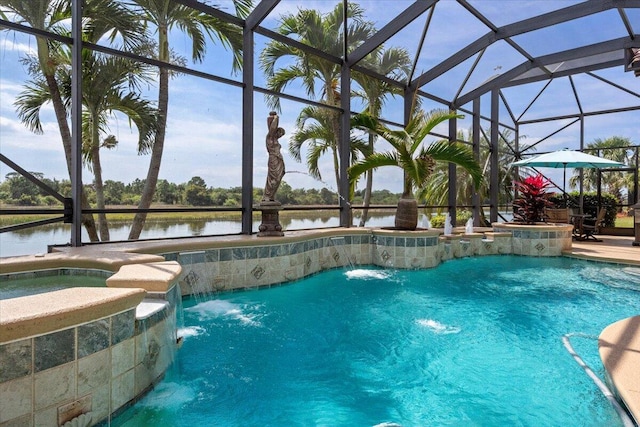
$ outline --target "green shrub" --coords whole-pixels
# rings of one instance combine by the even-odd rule
[[[469,218],[471,218],[472,214],[470,211],[462,210],[458,210],[456,216],[456,222],[457,226],[463,226]],[[431,226],[434,228],[444,228],[445,219],[447,214],[438,214],[430,218]]]
[[[34,206],[38,205],[38,200],[37,196],[35,196],[27,194],[24,194],[19,197],[17,204],[21,206]]]
[[[50,206],[54,206],[61,205],[61,203],[54,197],[50,195],[49,195],[42,197],[42,201],[45,205]]]
[[[138,205],[141,198],[141,195],[124,194],[121,200],[121,203],[125,205]]]

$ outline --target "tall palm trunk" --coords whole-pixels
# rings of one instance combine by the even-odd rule
[[[372,189],[373,181],[373,170],[369,170],[366,175],[366,182],[365,191],[363,199],[363,209],[362,214],[359,225],[360,227],[364,227],[368,219],[369,209],[371,198]],[[368,138],[369,146],[372,153],[373,150],[375,138],[373,135],[369,134]]]
[[[336,183],[336,192],[340,198],[339,192],[340,184],[340,166],[338,152],[338,145],[341,137],[340,132],[341,125],[340,120],[340,114],[334,111],[329,111],[330,119],[335,143],[331,147]],[[327,103],[330,105],[339,106],[340,102],[340,97],[333,85],[335,81],[330,75],[326,75],[325,80],[331,83],[325,86],[325,91],[327,99]]]
[[[159,175],[163,153],[166,131],[168,109],[169,89],[169,73],[168,69],[162,67],[159,69],[158,104],[158,122],[155,140],[151,151],[150,162],[144,188],[138,205],[138,209],[149,209],[153,200]],[[158,27],[159,39],[159,57],[160,61],[169,62],[170,56],[168,41],[168,28],[165,24]],[[138,212],[134,217],[128,238],[130,240],[138,239],[144,227],[147,215],[147,212]]]
[[[166,68],[161,68],[159,79],[158,112],[158,127],[155,140],[151,151],[150,162],[144,188],[138,205],[138,209],[148,209],[152,203],[159,175],[165,139],[168,107],[168,91],[169,73]],[[128,238],[130,240],[138,239],[144,226],[147,216],[146,212],[139,212],[135,215]]]
[[[51,100],[60,132],[63,145],[68,172],[70,177],[72,176],[72,143],[71,134],[67,120],[67,112],[64,104],[62,100],[58,84],[53,73],[48,65],[48,53],[42,54],[40,43],[44,43],[46,47],[46,41],[38,39],[38,52],[43,73],[51,96]],[[94,242],[99,240],[93,215],[89,214],[82,214],[82,223],[87,231],[90,241]],[[81,205],[82,209],[89,209],[90,207],[85,191],[81,191]]]
[[[100,147],[98,123],[98,116],[92,111],[91,160],[94,177],[94,181],[96,196],[96,207],[101,210],[105,209],[104,187],[103,183],[100,156]],[[103,241],[110,241],[110,236],[107,219],[105,213],[98,213],[98,223],[100,235],[100,239]]]

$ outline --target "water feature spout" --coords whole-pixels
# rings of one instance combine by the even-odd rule
[[[329,241],[333,247],[334,246],[336,250],[335,254],[332,256],[337,264],[339,264],[341,259],[346,261],[347,264],[344,266],[349,266],[350,270],[354,270],[355,268],[350,258],[347,253],[345,245],[346,245],[345,237],[330,237]]]
[[[431,227],[431,223],[427,215],[423,215],[422,222],[422,228],[426,229],[430,229]]]
[[[446,213],[444,225],[444,235],[448,236],[452,235],[453,226],[451,221],[450,214],[448,213]]]
[[[473,225],[473,217],[472,217],[468,219],[465,225],[465,234],[471,234],[474,232]]]

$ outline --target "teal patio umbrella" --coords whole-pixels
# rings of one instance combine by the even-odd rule
[[[623,167],[627,166],[622,163],[584,153],[584,152],[562,149],[562,150],[551,152],[512,163],[512,166],[545,167],[554,168],[563,168],[563,194],[566,194],[565,190],[566,180],[566,168],[596,168],[600,169],[604,168]]]

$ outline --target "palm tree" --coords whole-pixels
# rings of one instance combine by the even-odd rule
[[[498,144],[498,159],[499,203],[504,204],[509,203],[513,197],[513,176],[510,166],[517,158],[509,145],[513,146],[513,134],[511,130],[507,129],[500,132]],[[427,205],[444,206],[448,203],[449,177],[447,164],[439,164],[427,184],[417,195],[417,200],[424,200]],[[480,200],[487,200],[489,196],[489,184],[484,179],[479,188],[475,188],[472,177],[464,173],[456,174],[457,200],[470,201],[474,192],[479,195]],[[482,175],[486,175],[489,166],[491,154],[490,145],[483,133],[481,133],[479,162],[482,166]],[[470,130],[467,135],[462,131],[458,131],[457,139],[461,141],[474,139]],[[484,212],[480,211],[484,221]],[[525,146],[520,150],[528,150]]]
[[[138,93],[142,82],[150,83],[153,78],[146,64],[119,57],[107,56],[83,48],[82,57],[82,93],[83,115],[82,127],[83,131],[83,158],[94,176],[94,187],[96,195],[96,208],[100,210],[106,209],[100,155],[100,148],[114,149],[119,142],[114,135],[108,135],[108,119],[117,111],[127,116],[130,124],[135,124],[138,130],[138,154],[144,153],[149,150],[156,128],[157,116],[150,102],[141,98]],[[109,20],[98,20],[83,28],[83,38],[89,42],[96,43],[111,31]],[[105,213],[98,213],[99,234],[102,241],[110,240],[108,224]],[[67,88],[65,98],[69,103],[71,98],[71,74],[65,73],[63,87]],[[141,40],[140,44],[131,49],[133,54],[146,54],[151,46]],[[133,24],[131,28],[138,28]]]
[[[604,139],[596,138],[593,142],[589,143],[586,148],[598,150],[598,154],[605,158],[630,165],[630,148],[633,144],[629,138],[618,136],[614,136]],[[622,188],[631,188],[632,184],[625,177],[624,172],[616,171],[611,171],[602,175],[602,183],[605,187],[606,191],[616,196],[620,201],[622,198]],[[586,191],[595,191],[597,187],[597,181],[598,169],[594,168],[583,169],[583,186]],[[572,188],[577,187],[580,180],[580,169],[574,169],[573,175],[568,182]],[[629,174],[628,178],[632,178]]]
[[[83,106],[82,123],[83,136],[82,141],[82,153],[85,162],[93,173],[97,209],[105,209],[101,166],[99,148],[114,148],[118,142],[115,136],[108,135],[101,139],[108,130],[108,119],[116,110],[126,115],[131,123],[135,124],[139,131],[138,152],[142,153],[148,149],[155,130],[155,110],[148,101],[142,99],[135,93],[129,92],[125,87],[131,80],[137,64],[127,59],[98,55],[86,49],[83,53],[83,79],[82,102]],[[42,107],[51,101],[51,94],[47,89],[46,82],[42,79],[37,79],[28,83],[25,90],[18,95],[15,103],[20,119],[31,128],[41,129],[40,114]],[[62,100],[70,107],[71,97],[71,74],[66,70],[58,70]],[[98,213],[100,240],[105,241],[109,240],[109,233],[105,213]]]
[[[289,143],[290,154],[298,161],[302,161],[301,157],[302,147],[305,143],[309,146],[307,153],[306,162],[310,176],[321,181],[323,180],[319,166],[319,160],[322,156],[336,147],[337,143],[335,134],[332,127],[333,113],[325,109],[313,106],[308,106],[302,109],[296,123],[297,130],[291,137]],[[352,136],[349,145],[351,152],[351,157],[356,158],[359,153],[368,153],[369,146],[362,140]]]
[[[27,61],[33,63],[28,72],[37,79],[32,83],[37,92],[45,90],[53,107],[60,132],[69,175],[72,173],[72,146],[71,133],[67,119],[67,107],[63,101],[57,76],[61,67],[68,66],[65,56],[61,54],[62,43],[40,37],[36,37],[37,57],[35,61]],[[0,0],[0,16],[7,20],[7,13],[18,22],[26,24],[34,28],[57,34],[68,34],[68,29],[65,24],[71,16],[70,0]],[[108,33],[111,42],[119,35],[125,47],[134,46],[139,40],[138,36],[141,32],[136,20],[132,20],[128,10],[113,0],[93,0],[87,2],[83,11],[86,28],[101,27],[104,35]],[[92,214],[83,214],[82,220],[91,241],[99,240]],[[39,121],[29,117],[21,117],[22,121],[35,133],[43,133]],[[83,190],[81,204],[83,209],[91,208]],[[41,74],[42,80],[37,76]]]
[[[117,111],[126,115],[130,124],[134,123],[138,130],[138,153],[145,153],[151,145],[156,128],[156,111],[149,101],[142,99],[137,93],[128,91],[126,85],[139,78],[144,78],[144,69],[141,64],[123,58],[113,57],[106,57],[86,50],[84,54],[83,67],[83,81],[82,102],[85,110],[83,114],[83,155],[94,175],[97,209],[105,209],[105,205],[101,164],[100,159],[100,148],[113,148],[119,143],[114,135],[108,135],[101,139],[108,132],[107,119]],[[107,220],[104,213],[98,213],[101,241],[110,240]]]
[[[332,106],[340,106],[340,94],[338,85],[341,69],[340,65],[323,59],[285,43],[273,40],[269,43],[261,53],[260,58],[261,67],[268,78],[267,88],[275,92],[282,92],[288,85],[297,80],[301,82],[310,98],[314,98],[319,89],[322,103]],[[343,57],[344,36],[342,23],[344,15],[342,4],[338,4],[331,12],[323,15],[314,10],[299,10],[295,15],[289,14],[282,16],[278,32],[286,36],[296,36],[299,41],[337,57]],[[339,163],[337,145],[340,133],[340,113],[332,109],[327,109],[323,112],[318,111],[311,114],[305,109],[298,120],[298,124],[305,124],[310,117],[321,119],[317,122],[327,129],[322,132],[323,140],[318,139],[318,133],[307,139],[302,139],[306,132],[303,128],[294,133],[289,150],[294,158],[301,159],[301,150],[305,143],[311,144],[311,152],[309,156],[314,157],[321,145],[322,153],[331,152],[336,179],[336,189],[339,182]],[[373,35],[375,31],[372,23],[363,20],[364,11],[357,4],[349,3],[347,10],[348,23],[347,34],[348,50],[351,51]],[[281,110],[278,96],[267,96],[267,103],[272,109]],[[276,66],[279,60],[292,60],[293,64],[277,69]],[[313,171],[313,163],[309,173],[318,175],[318,171]],[[313,160],[317,167],[317,159]]]
[[[392,130],[382,124],[375,118],[366,114],[359,114],[353,117],[351,121],[352,128],[371,132],[383,138],[392,146],[391,150],[384,152],[376,152],[353,164],[349,169],[349,174],[352,185],[364,173],[382,166],[394,166],[403,169],[403,192],[398,204],[395,221],[396,229],[414,230],[417,225],[417,203],[413,195],[414,188],[421,189],[428,181],[438,162],[450,162],[462,167],[471,175],[476,189],[482,180],[482,172],[470,149],[462,144],[454,143],[444,140],[437,141],[427,146],[423,146],[423,141],[432,130],[439,124],[450,119],[464,117],[452,112],[441,110],[434,110],[427,114],[420,110],[414,114],[403,130]]]
[[[169,31],[176,27],[185,32],[192,39],[192,61],[202,61],[206,50],[206,39],[207,34],[211,39],[217,38],[224,46],[231,48],[234,56],[234,70],[238,70],[241,66],[242,32],[241,28],[212,16],[198,11],[171,0],[131,0],[140,19],[153,25],[156,31],[158,48],[157,60],[168,63],[172,61],[169,43]],[[149,209],[154,196],[159,174],[165,141],[168,111],[169,91],[169,69],[160,66],[159,71],[158,98],[158,113],[157,132],[152,146],[149,166],[141,199],[138,205],[138,209]],[[146,221],[146,212],[137,212],[134,218],[128,239],[138,239]],[[246,17],[252,8],[252,0],[233,0],[238,16]]]
[[[384,81],[355,71],[352,76],[362,89],[354,90],[352,96],[362,98],[365,102],[365,113],[375,117],[379,117],[383,106],[388,96],[403,95],[401,88]],[[406,78],[410,72],[411,60],[409,54],[405,49],[397,48],[385,49],[381,47],[366,57],[363,61],[366,67],[384,76],[400,81]],[[359,226],[363,227],[367,221],[373,183],[373,169],[366,173],[366,183],[363,201],[363,209]],[[376,136],[370,133],[368,137],[367,153],[373,153]]]

